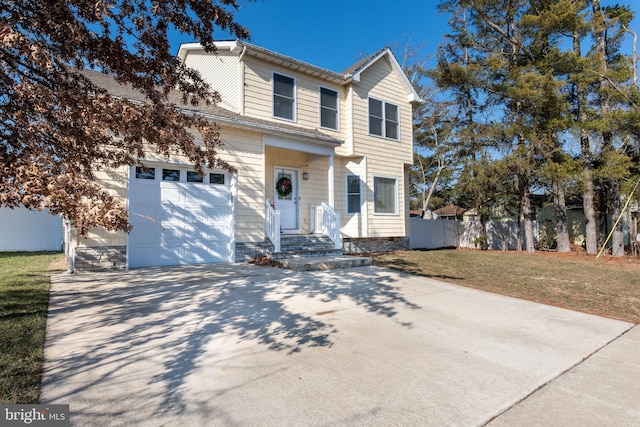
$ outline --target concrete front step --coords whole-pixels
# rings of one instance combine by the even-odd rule
[[[284,250],[280,252],[274,252],[270,254],[270,257],[277,260],[291,259],[321,257],[340,256],[344,255],[341,249],[326,249],[315,249],[293,250]]]
[[[323,257],[307,257],[283,259],[279,260],[285,268],[298,271],[327,270],[331,269],[355,267],[372,265],[372,259],[366,257],[344,256],[325,256]]]

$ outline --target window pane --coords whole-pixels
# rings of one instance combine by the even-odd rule
[[[360,196],[359,194],[357,195],[349,195],[347,200],[348,204],[347,209],[347,213],[351,214],[360,213],[361,211],[361,207]]]
[[[178,170],[164,169],[162,171],[162,180],[165,181],[180,181],[180,171]]]
[[[292,99],[288,99],[274,94],[274,116],[283,118],[293,120],[294,116],[293,115],[293,109],[294,103]]]
[[[352,175],[348,175],[347,178],[347,185],[348,189],[347,190],[349,194],[358,193],[359,195],[360,191],[360,180],[358,176]]]
[[[294,79],[289,77],[283,76],[278,74],[274,74],[274,93],[287,97],[292,98],[294,97]]]
[[[225,176],[224,174],[214,173],[210,173],[209,176],[209,181],[211,184],[224,185],[225,181],[225,179],[224,181]]]
[[[203,181],[204,176],[200,176],[197,172],[193,171],[187,171],[187,182],[202,183]]]
[[[337,111],[331,110],[325,108],[321,108],[321,126],[327,128],[333,129],[337,129]]]
[[[394,122],[389,121],[385,121],[385,135],[387,138],[394,139],[398,139],[398,124]]]
[[[143,179],[154,180],[155,178],[155,168],[146,168],[137,166],[136,169],[135,177],[138,179]]]
[[[337,100],[338,96],[337,92],[325,88],[321,88],[321,106],[336,110],[337,110],[337,104],[338,104]]]
[[[385,119],[388,120],[396,122],[398,121],[398,107],[394,105],[389,104],[385,104]]]
[[[369,121],[369,132],[370,134],[382,136],[382,119],[373,117],[374,116],[370,116]]]
[[[377,100],[369,98],[369,114],[370,116],[374,116],[380,118],[382,118],[382,101]]]
[[[391,178],[374,177],[374,213],[396,213],[396,180]]]

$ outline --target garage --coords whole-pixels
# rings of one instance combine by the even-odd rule
[[[128,267],[140,267],[209,263],[233,261],[233,201],[231,187],[231,175],[225,172],[207,171],[202,175],[185,166],[172,164],[162,164],[145,167],[132,167],[129,183],[129,202],[130,222],[133,228],[128,237],[127,246]]]

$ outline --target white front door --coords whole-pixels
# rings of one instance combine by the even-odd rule
[[[274,200],[275,209],[281,211],[281,228],[283,233],[295,233],[299,232],[299,207],[298,170],[289,168],[276,167],[274,175],[275,180],[274,185],[275,189]]]

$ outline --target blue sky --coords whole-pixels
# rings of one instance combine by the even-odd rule
[[[394,1],[368,0],[261,0],[247,1],[239,0],[240,8],[236,15],[236,21],[248,28],[252,36],[250,43],[335,71],[341,71],[366,56],[388,45],[396,52],[404,46],[407,39],[411,39],[411,45],[422,46],[425,56],[435,52],[447,27],[447,18],[439,15],[436,10],[437,0],[398,0]],[[215,38],[222,38],[225,36],[220,32]]]
[[[240,7],[235,19],[252,33],[251,43],[337,72],[341,71],[366,56],[388,45],[401,61],[401,51],[407,44],[420,49],[419,58],[426,58],[434,54],[448,29],[448,16],[438,14],[436,6],[440,0],[289,0],[238,0]],[[603,6],[618,3],[631,5],[635,12],[639,15],[638,0],[602,0]],[[636,17],[631,29],[640,33],[640,16]],[[217,39],[230,39],[221,32],[213,35]],[[194,41],[182,39],[176,41],[176,54],[179,43]]]

